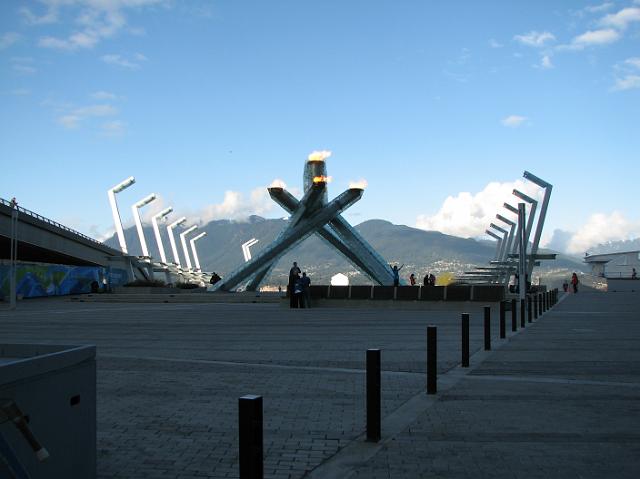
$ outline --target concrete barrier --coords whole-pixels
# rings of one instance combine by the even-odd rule
[[[49,452],[49,457],[41,463],[24,436],[11,421],[0,423],[0,432],[15,454],[15,458],[33,479],[63,478],[68,479],[92,479],[96,477],[96,371],[94,346],[62,346],[27,344],[0,344],[0,399],[13,402],[28,419],[28,427],[35,438]]]

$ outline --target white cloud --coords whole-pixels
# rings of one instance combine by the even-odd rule
[[[494,39],[490,39],[488,43],[491,48],[502,48],[503,46],[504,45],[498,42],[498,41]]]
[[[555,40],[555,36],[549,32],[542,32],[532,31],[528,33],[521,35],[515,35],[513,39],[527,46],[540,47],[545,46],[545,44],[554,40]]]
[[[135,70],[139,69],[141,67],[141,63],[148,60],[145,56],[139,53],[137,53],[130,57],[126,57],[122,55],[117,54],[113,54],[103,55],[100,59],[107,64],[121,67],[126,69]]]
[[[125,133],[126,125],[125,123],[119,120],[114,120],[107,122],[103,123],[101,127],[103,135],[113,137],[117,136],[121,136]]]
[[[222,219],[243,220],[247,218],[251,215],[264,215],[272,209],[275,204],[269,197],[266,187],[258,187],[253,190],[247,199],[242,193],[235,191],[226,191],[224,197],[223,202],[219,204],[214,204],[207,206],[198,214],[200,224],[205,224],[213,220]]]
[[[23,18],[25,22],[29,25],[40,25],[56,23],[58,20],[58,7],[54,4],[50,4],[48,10],[44,14],[39,16],[35,14],[27,7],[23,7],[18,10],[18,12]]]
[[[577,49],[581,49],[588,46],[597,45],[602,45],[612,43],[618,41],[621,37],[620,33],[613,29],[599,29],[601,30],[588,31],[574,38],[571,43],[571,47]]]
[[[9,91],[8,93],[14,96],[25,96],[30,95],[31,91],[29,89],[23,88],[17,88],[19,89],[14,89]]]
[[[501,123],[505,126],[513,128],[516,128],[522,125],[528,118],[524,116],[515,115],[511,115],[501,120]]]
[[[640,22],[640,7],[629,7],[621,10],[614,14],[607,14],[600,22],[600,24],[607,27],[612,27],[620,29],[626,29],[630,23],[636,22]]]
[[[633,58],[626,59],[624,62],[625,64],[637,69],[640,69],[640,57],[631,57]]]
[[[615,79],[615,83],[613,89],[619,91],[640,88],[640,75],[634,75],[630,74]]]
[[[590,13],[599,13],[608,10],[614,6],[615,5],[611,2],[606,2],[599,5],[588,6],[584,10]]]
[[[634,57],[626,59],[622,64],[617,64],[614,68],[615,72],[615,82],[612,88],[615,91],[620,91],[638,88],[640,88],[640,57]]]
[[[15,32],[6,32],[0,36],[0,50],[6,49],[17,42],[21,39],[21,35]]]
[[[97,100],[114,100],[118,98],[115,94],[110,92],[104,91],[97,91],[93,93],[92,92],[91,97]]]
[[[550,69],[554,68],[554,66],[549,55],[544,55],[541,60],[540,67],[544,69]]]
[[[575,232],[567,244],[567,252],[574,254],[581,254],[587,251],[594,246],[605,242],[630,239],[635,238],[640,236],[640,223],[630,221],[623,216],[620,212],[615,211],[609,214],[599,213],[592,214],[585,224]]]
[[[18,10],[28,25],[37,25],[60,22],[62,9],[74,9],[75,15],[74,22],[78,29],[64,37],[47,36],[40,38],[38,45],[44,48],[71,51],[83,49],[90,49],[103,40],[113,37],[127,26],[125,11],[163,3],[168,3],[167,0],[40,0],[46,5],[46,12],[41,15],[34,14],[29,8],[24,7]]]
[[[89,118],[96,117],[103,117],[117,115],[117,109],[111,105],[107,104],[97,104],[76,108],[58,117],[57,120],[59,124],[68,129],[73,129],[79,127],[82,122]]]
[[[540,201],[542,190],[531,183],[520,180],[514,182],[502,183],[494,182],[490,183],[481,191],[475,194],[463,191],[456,196],[449,196],[436,214],[431,216],[419,215],[416,221],[416,227],[427,230],[433,230],[452,235],[464,237],[474,237],[483,235],[491,222],[495,222],[495,214],[500,213],[507,217],[514,216],[503,207],[503,203],[507,202],[515,206],[519,200],[511,194],[514,188]]]
[[[14,57],[10,59],[10,61],[12,70],[18,74],[27,75],[33,74],[37,72],[37,68],[33,65],[35,61],[30,57]]]
[[[16,63],[12,65],[12,70],[17,73],[27,75],[33,74],[37,72],[37,70],[34,66],[18,63]]]

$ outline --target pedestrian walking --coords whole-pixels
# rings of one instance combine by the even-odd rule
[[[571,282],[574,294],[578,292],[578,287],[579,281],[576,273],[574,272],[572,275]]]

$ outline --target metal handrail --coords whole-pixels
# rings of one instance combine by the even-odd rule
[[[35,218],[46,223],[54,226],[76,235],[81,237],[87,240],[103,246],[108,247],[108,246],[101,242],[97,240],[79,232],[61,224],[55,221],[49,219],[32,211],[22,207],[15,205],[10,201],[0,198],[0,203],[5,205],[11,208],[16,208],[19,212]]]

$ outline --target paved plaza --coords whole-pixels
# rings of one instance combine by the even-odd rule
[[[499,341],[497,305],[492,308],[493,351],[482,351],[482,304],[434,304],[433,310],[339,309],[288,310],[276,304],[143,304],[75,303],[61,298],[20,302],[16,312],[0,309],[0,336],[3,342],[42,342],[58,344],[95,344],[97,348],[98,478],[209,478],[238,477],[237,399],[246,393],[264,396],[265,478],[560,477],[640,477],[640,295],[621,293],[583,293],[568,296],[539,320]],[[365,414],[364,360],[366,348],[382,349],[383,439],[377,444],[364,442]],[[438,327],[439,393],[435,396],[425,395],[426,327],[433,324]],[[460,312],[471,313],[471,369],[460,369]]]

